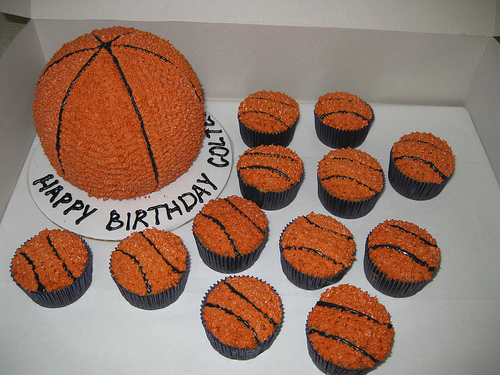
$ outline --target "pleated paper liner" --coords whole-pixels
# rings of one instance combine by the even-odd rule
[[[375,118],[372,107],[369,106],[372,113],[372,119],[368,121],[368,124],[362,128],[357,130],[345,130],[334,128],[323,123],[316,113],[314,113],[315,129],[318,137],[322,143],[332,148],[344,148],[348,147],[355,148],[361,145],[366,138]]]
[[[186,270],[177,284],[161,292],[153,293],[145,295],[141,295],[128,290],[119,284],[111,273],[114,280],[121,294],[132,306],[146,310],[155,310],[164,308],[170,305],[176,301],[184,291],[187,281],[190,268],[190,256],[187,252]]]
[[[398,298],[407,297],[414,295],[424,288],[428,283],[432,281],[438,270],[434,271],[433,276],[430,280],[426,280],[421,282],[407,282],[389,278],[385,273],[381,272],[379,268],[375,266],[369,255],[369,251],[365,248],[364,265],[364,271],[368,280],[373,287],[382,293],[389,296]]]
[[[283,324],[284,316],[284,308],[281,302],[281,308],[283,312],[281,321],[279,322],[271,336],[262,342],[254,349],[249,349],[232,346],[223,343],[218,339],[208,330],[203,317],[203,308],[205,307],[207,298],[209,294],[218,283],[215,283],[206,293],[202,302],[200,311],[201,321],[209,342],[216,351],[227,358],[238,360],[247,360],[255,358],[263,352],[270,348],[280,331]],[[275,289],[271,287],[274,292],[277,293]]]
[[[348,219],[355,219],[366,215],[372,210],[382,193],[384,188],[378,193],[377,193],[371,198],[363,200],[355,200],[351,201],[338,198],[331,195],[322,187],[320,179],[318,177],[318,196],[323,206],[331,213],[336,216]]]
[[[255,147],[261,145],[271,145],[271,144],[284,146],[285,147],[289,145],[293,139],[298,120],[291,126],[285,130],[281,132],[269,133],[261,132],[250,128],[246,126],[238,119],[239,124],[240,132],[242,139],[247,146],[251,147]]]
[[[82,239],[86,247],[88,254],[88,259],[86,267],[80,277],[75,280],[72,284],[61,289],[50,292],[27,291],[19,283],[15,282],[33,301],[41,306],[49,308],[60,308],[71,304],[78,300],[88,289],[92,283],[93,263],[93,255],[87,243]]]
[[[245,270],[251,267],[259,258],[266,243],[268,238],[268,233],[265,237],[259,247],[250,253],[240,256],[233,257],[220,255],[205,247],[194,233],[193,233],[201,259],[207,266],[216,271],[223,273],[237,273]]]
[[[245,183],[238,172],[237,174],[241,193],[243,197],[254,202],[263,210],[277,210],[288,206],[296,197],[304,177],[304,173],[298,182],[290,187],[288,190],[281,192],[264,192],[255,187]]]
[[[410,199],[417,200],[426,200],[431,199],[439,195],[453,175],[453,174],[446,178],[440,183],[428,183],[416,181],[402,173],[395,164],[392,157],[392,148],[391,151],[391,155],[389,163],[389,170],[388,172],[389,180],[393,188],[400,194]]]

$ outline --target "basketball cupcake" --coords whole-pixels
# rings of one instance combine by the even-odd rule
[[[344,92],[335,92],[326,94],[320,97],[316,103],[314,111],[315,127],[318,138],[326,145],[333,148],[357,147],[363,143],[375,118],[373,111],[370,105],[355,95]]]
[[[92,281],[92,254],[86,242],[74,233],[64,230],[51,230],[45,229],[29,240],[17,250],[11,262],[11,276],[19,287],[35,302],[44,307],[55,308],[67,306],[80,298],[89,287]]]
[[[304,289],[318,289],[330,284],[340,281],[345,274],[350,268],[355,258],[356,246],[351,232],[341,223],[332,217],[312,212],[308,215],[298,217],[285,227],[281,235],[279,244],[282,268],[288,279],[295,285]]]
[[[216,271],[226,273],[234,273],[242,271],[252,266],[258,259],[264,247],[268,237],[268,221],[264,212],[253,202],[238,196],[234,195],[228,197],[215,199],[208,202],[195,217],[193,223],[193,234],[201,257],[205,264]]]
[[[159,230],[154,227],[140,232],[134,232],[122,241],[111,254],[110,263],[110,269],[111,275],[123,297],[132,305],[142,309],[151,310],[163,308],[175,302],[182,293],[187,282],[190,262],[189,254],[180,237],[170,232]]]
[[[398,220],[387,220],[380,224],[367,236],[364,263],[365,274],[371,285],[384,294],[394,297],[407,297],[415,294],[425,287],[437,274],[440,263],[441,255],[435,239],[425,230],[412,223]]]
[[[317,367],[326,374],[335,375],[356,375],[365,374],[381,364],[391,353],[394,335],[394,331],[389,314],[384,306],[374,297],[352,285],[345,284],[326,289],[308,316],[306,327],[307,344],[310,356]]]
[[[337,216],[350,219],[364,216],[372,210],[380,196],[385,185],[384,173],[379,163],[375,158],[360,150],[349,148],[343,148],[330,151],[318,164],[317,174],[318,180],[318,195],[321,202],[328,211]]]
[[[430,133],[414,132],[403,136],[393,146],[390,153],[389,176],[389,180],[394,189],[402,195],[408,198],[418,200],[424,200],[433,198],[439,194],[450,179],[454,171],[455,165],[455,158],[451,149],[446,142]]]
[[[284,313],[281,298],[272,286],[257,278],[248,276],[232,276],[218,282],[208,290],[202,302],[201,309],[201,320],[208,339],[215,350],[224,356],[232,359],[245,360],[256,357],[270,347],[281,329]]]
[[[254,202],[263,209],[270,210],[280,209],[288,205],[295,199],[304,176],[304,168],[302,159],[292,150],[283,146],[269,145],[261,145],[247,150],[240,156],[236,168],[241,192],[242,196]]]
[[[248,96],[245,100],[240,103],[238,110],[238,117],[240,133],[245,144],[250,147],[254,147],[263,144],[269,145],[270,144],[288,146],[292,140],[300,113],[298,104],[294,99],[283,93],[270,91],[260,91]]]

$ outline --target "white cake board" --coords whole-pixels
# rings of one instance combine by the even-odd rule
[[[40,144],[36,148],[30,163],[28,173],[28,183],[31,196],[40,210],[53,222],[63,228],[85,237],[103,240],[121,240],[133,232],[152,227],[164,230],[172,230],[190,221],[207,201],[218,196],[229,178],[233,161],[232,143],[228,135],[221,125],[209,114],[207,113],[205,127],[206,136],[197,158],[189,170],[175,181],[158,191],[139,198],[124,200],[102,199],[88,196],[87,192],[77,188],[59,176],[46,157]]]

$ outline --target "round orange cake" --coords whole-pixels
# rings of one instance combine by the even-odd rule
[[[203,142],[205,117],[202,88],[192,68],[184,56],[168,42],[152,34],[131,28],[115,27],[107,29],[96,30],[62,46],[45,67],[37,83],[33,109],[34,123],[44,151],[50,162],[60,176],[75,186],[98,198],[126,199],[142,196],[158,190],[174,181],[188,170],[196,157]]]
[[[343,284],[336,287],[332,287],[323,292],[320,298],[308,316],[306,330],[309,353],[316,366],[326,373],[331,374],[339,373],[344,374],[358,374],[360,370],[371,370],[378,364],[386,359],[391,352],[394,335],[394,331],[389,314],[384,306],[374,297],[354,286],[347,284]]]

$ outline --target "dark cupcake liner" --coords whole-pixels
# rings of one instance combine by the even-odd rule
[[[256,203],[261,209],[268,210],[277,210],[288,206],[296,197],[303,179],[304,175],[303,173],[299,181],[286,191],[280,192],[264,192],[251,185],[246,184],[241,177],[239,171],[237,174],[241,193],[243,197]]]
[[[263,352],[270,348],[280,331],[284,320],[284,308],[281,302],[281,308],[283,312],[281,321],[276,327],[272,335],[258,346],[254,349],[248,349],[236,347],[224,344],[213,335],[206,326],[203,316],[203,309],[206,304],[206,300],[209,294],[218,283],[216,283],[206,292],[201,305],[200,313],[201,321],[209,342],[216,351],[227,358],[239,360],[248,360],[256,357]],[[271,287],[273,291],[277,293],[275,289]]]
[[[398,298],[407,297],[414,295],[424,288],[433,279],[412,283],[388,278],[372,261],[369,254],[369,250],[365,247],[364,266],[364,271],[368,280],[373,287],[382,293],[389,296]],[[437,269],[432,276],[434,277],[437,271]]]
[[[356,370],[352,369],[347,369],[343,367],[337,365],[331,362],[326,360],[317,352],[309,338],[308,327],[306,323],[306,327],[307,345],[309,354],[313,362],[319,370],[326,374],[333,375],[361,375],[366,374],[374,369],[375,367]]]
[[[391,151],[391,155],[389,163],[389,170],[388,172],[389,180],[393,188],[400,194],[410,199],[417,200],[426,200],[431,199],[439,195],[452,176],[453,174],[446,178],[440,183],[428,183],[416,181],[402,173],[395,164],[392,155],[392,148]]]
[[[121,294],[132,306],[146,310],[155,310],[164,308],[170,305],[176,301],[184,291],[187,281],[190,268],[190,256],[188,251],[187,258],[186,270],[178,283],[174,286],[162,292],[152,294],[142,295],[132,292],[122,286],[115,278],[112,271],[111,275]]]
[[[372,210],[383,192],[384,188],[378,193],[368,199],[357,201],[349,201],[335,197],[330,194],[322,187],[320,179],[318,177],[318,197],[323,206],[331,213],[336,216],[348,219],[355,219],[366,215]],[[385,178],[384,180],[384,186],[385,188]]]
[[[82,239],[81,239],[85,245],[88,253],[88,259],[86,267],[80,277],[75,280],[72,284],[61,289],[50,292],[26,291],[16,280],[16,283],[33,301],[41,306],[49,308],[57,308],[64,307],[73,303],[79,299],[87,290],[90,286],[92,282],[93,264],[93,255],[87,243]],[[12,275],[12,264],[11,266],[11,277]]]
[[[246,126],[238,119],[241,137],[245,144],[250,147],[255,147],[261,145],[280,145],[285,147],[289,145],[293,139],[293,138],[298,120],[291,126],[287,129],[283,131],[274,133],[267,133],[254,130]]]
[[[338,274],[330,277],[324,277],[326,278],[312,276],[299,271],[289,263],[286,259],[283,254],[283,250],[281,244],[281,237],[286,229],[290,223],[283,230],[279,242],[280,256],[281,264],[283,272],[289,281],[298,287],[303,289],[310,290],[317,290],[329,285],[334,284],[340,281],[344,276],[351,267],[343,268]]]
[[[321,142],[332,148],[344,148],[348,147],[355,148],[361,145],[366,138],[375,118],[372,107],[369,106],[372,113],[372,118],[365,127],[357,130],[343,130],[334,128],[323,123],[316,113],[314,113],[314,117],[316,133]]]
[[[222,256],[211,251],[203,245],[194,232],[193,231],[194,238],[201,258],[207,266],[216,271],[223,273],[237,273],[245,270],[251,267],[258,259],[268,239],[268,232],[257,249],[248,254],[243,255],[238,257]]]

